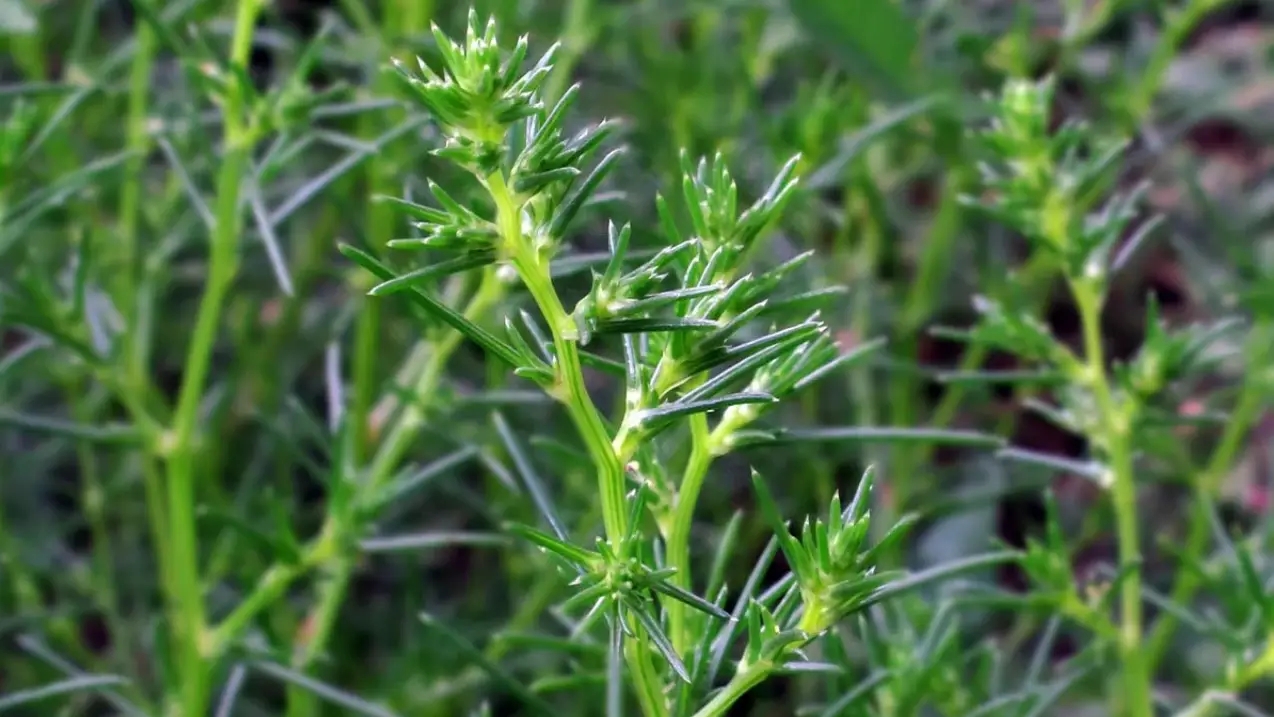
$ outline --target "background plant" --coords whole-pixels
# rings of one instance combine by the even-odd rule
[[[638,711],[651,714],[1257,714],[1270,707],[1265,513],[1269,327],[1264,215],[1265,16],[1241,3],[867,4],[856,15],[831,2],[479,4],[479,12],[428,3],[83,3],[0,2],[4,39],[0,192],[3,437],[0,707],[23,714],[498,714]]]

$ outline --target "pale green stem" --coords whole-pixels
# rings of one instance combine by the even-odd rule
[[[181,700],[168,706],[170,716],[202,717],[209,700],[209,678],[205,657],[206,618],[199,565],[196,522],[195,464],[199,449],[196,428],[224,302],[237,273],[241,222],[240,199],[242,182],[250,167],[252,131],[247,122],[248,99],[244,88],[232,80],[224,100],[224,151],[216,184],[215,223],[211,237],[205,289],[197,313],[171,429],[158,448],[167,457],[168,523],[172,585],[173,628],[176,641],[174,656],[180,676]],[[257,18],[261,8],[260,0],[238,0],[229,65],[245,69]]]
[[[1119,650],[1123,664],[1124,692],[1120,699],[1125,714],[1131,717],[1153,717],[1152,687],[1143,644],[1141,558],[1136,484],[1133,462],[1133,417],[1127,404],[1118,403],[1106,374],[1100,315],[1102,302],[1101,291],[1097,283],[1083,279],[1074,279],[1071,285],[1081,319],[1085,356],[1085,371],[1096,401],[1108,455],[1112,496],[1116,521],[1120,567],[1127,574],[1120,585],[1121,616]]]
[[[550,267],[523,235],[520,201],[509,187],[504,176],[498,172],[486,177],[485,182],[495,204],[500,235],[525,286],[540,310],[551,333],[555,355],[555,384],[549,393],[565,406],[597,470],[598,489],[607,539],[615,547],[621,546],[628,532],[624,468],[612,442],[612,437],[585,386],[578,345],[579,333],[574,319],[564,308],[551,280]],[[626,640],[625,653],[630,678],[646,717],[667,717],[669,709],[650,645],[643,639]]]
[[[673,508],[673,516],[666,538],[667,564],[676,570],[671,577],[672,584],[687,590],[691,589],[691,572],[689,543],[697,501],[714,457],[712,451],[712,439],[706,414],[695,414],[689,418],[691,452],[681,482],[678,486]],[[670,599],[665,601],[665,609],[668,615],[670,638],[675,649],[679,655],[686,655],[691,646],[690,615],[685,604],[678,600]]]

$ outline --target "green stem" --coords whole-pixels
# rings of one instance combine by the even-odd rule
[[[196,427],[224,303],[237,273],[241,222],[240,199],[242,181],[250,166],[252,133],[246,121],[248,99],[241,85],[231,81],[224,103],[224,152],[216,185],[215,223],[210,245],[206,287],[199,305],[171,429],[160,447],[168,459],[168,540],[171,547],[171,588],[172,626],[177,644],[174,653],[180,676],[181,692],[180,701],[169,706],[169,714],[185,717],[201,717],[208,706],[209,688],[205,659],[206,619],[199,566],[196,524],[195,465],[198,452]],[[257,0],[238,0],[230,60],[231,67],[245,68],[261,3]]]
[[[127,150],[131,155],[124,169],[124,179],[121,187],[118,226],[118,236],[121,246],[123,270],[118,275],[117,298],[122,299],[130,295],[139,283],[142,263],[140,247],[139,222],[145,156],[149,148],[148,117],[148,103],[152,69],[158,44],[152,26],[146,22],[139,22],[136,29],[134,54],[131,68],[127,115]],[[120,306],[129,307],[129,350],[127,374],[131,377],[145,377],[145,353],[141,348],[144,339],[139,335],[136,319],[137,306],[134,300],[121,300]]]
[[[551,71],[544,84],[541,94],[546,105],[552,106],[559,100],[566,89],[574,68],[593,41],[596,31],[590,24],[590,19],[592,0],[570,0],[563,23],[561,52],[557,55]]]
[[[1100,318],[1102,299],[1100,283],[1081,278],[1070,281],[1081,319],[1087,378],[1096,400],[1111,471],[1111,488],[1117,527],[1118,549],[1121,572],[1126,571],[1126,576],[1120,584],[1121,619],[1119,649],[1123,664],[1124,692],[1122,696],[1123,712],[1131,717],[1153,717],[1151,679],[1143,647],[1143,630],[1139,524],[1132,446],[1133,418],[1130,405],[1117,403],[1106,373]]]
[[[364,300],[358,316],[356,331],[351,414],[359,421],[355,431],[355,456],[358,461],[364,460],[374,440],[371,411],[375,399],[378,350],[381,335],[379,302]],[[383,5],[382,27],[376,27],[365,9],[357,18],[369,24],[363,30],[370,34],[379,35],[393,48],[400,44],[401,40],[425,28],[432,13],[432,3],[425,0],[396,0]],[[366,174],[369,194],[373,196],[393,193],[399,153],[383,150],[368,163]],[[371,246],[377,249],[383,248],[393,235],[394,217],[392,207],[386,203],[372,202],[366,208],[367,237]],[[369,113],[364,120],[363,135],[371,139],[400,118],[391,115],[383,117]],[[378,73],[377,92],[392,91],[392,79],[385,73]],[[377,65],[382,61],[378,52]]]
[[[673,584],[687,590],[691,590],[689,541],[697,501],[713,459],[711,434],[709,430],[706,414],[694,414],[689,419],[691,442],[691,452],[675,500],[672,521],[666,536],[667,564],[676,570],[671,577]],[[670,636],[673,646],[679,655],[686,655],[691,646],[692,638],[686,605],[678,600],[670,599],[665,602],[665,609],[668,615]]]
[[[710,702],[694,713],[694,717],[725,717],[732,706],[749,691],[766,680],[774,670],[774,665],[769,662],[763,661],[749,665],[735,674],[723,689],[718,692]]]
[[[131,67],[127,114],[127,149],[132,155],[125,165],[121,189],[117,233],[120,242],[122,271],[116,272],[119,282],[116,288],[117,302],[125,311],[127,332],[122,380],[125,392],[139,391],[150,380],[147,369],[149,336],[148,315],[143,294],[141,241],[139,232],[143,174],[150,138],[147,130],[151,76],[158,45],[154,30],[148,22],[138,22],[135,34],[135,47]],[[178,592],[172,582],[171,551],[167,512],[164,502],[164,484],[158,465],[146,455],[142,460],[143,484],[152,543],[160,582],[168,596]],[[139,406],[143,401],[135,398],[129,403]],[[129,409],[137,419],[140,409]]]
[[[625,479],[623,467],[613,446],[610,432],[587,391],[578,348],[579,332],[574,319],[564,308],[552,283],[548,264],[526,240],[521,230],[521,207],[504,176],[498,172],[486,177],[486,183],[497,209],[497,222],[501,235],[522,280],[541,312],[550,330],[555,351],[557,384],[551,392],[566,408],[583,441],[598,472],[598,487],[601,498],[606,535],[612,545],[619,546],[626,535]]]
[[[1124,131],[1133,135],[1148,115],[1179,48],[1194,27],[1200,23],[1207,15],[1228,0],[1192,0],[1167,21],[1128,103]]]
[[[579,333],[574,319],[564,308],[552,282],[548,263],[523,235],[520,203],[503,175],[497,172],[486,177],[486,184],[496,207],[496,219],[501,237],[524,284],[540,310],[551,332],[555,354],[556,384],[550,391],[551,395],[564,404],[596,468],[606,536],[612,546],[620,547],[628,534],[624,468],[613,444],[609,429],[587,391],[578,349]],[[646,717],[666,717],[669,713],[662,680],[656,668],[650,646],[643,639],[626,640],[625,655],[630,677]]]

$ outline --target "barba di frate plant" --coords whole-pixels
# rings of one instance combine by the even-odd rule
[[[697,500],[714,460],[744,445],[757,445],[778,436],[760,422],[776,402],[874,350],[879,341],[840,351],[819,316],[817,305],[836,292],[790,293],[784,282],[811,257],[808,253],[761,272],[750,271],[751,254],[798,187],[790,160],[759,199],[746,205],[722,158],[684,163],[680,203],[659,196],[657,206],[664,245],[651,252],[635,252],[631,226],[608,224],[609,257],[593,274],[592,289],[570,308],[555,286],[550,263],[570,251],[566,238],[620,158],[619,150],[604,150],[614,125],[605,122],[570,135],[565,129],[578,88],[572,87],[550,106],[538,93],[552,67],[555,47],[525,71],[526,37],[507,51],[499,45],[495,20],[482,25],[473,13],[462,44],[434,30],[443,64],[397,65],[406,93],[430,112],[446,139],[436,154],[467,170],[485,191],[487,202],[471,207],[430,181],[434,204],[391,199],[413,219],[419,236],[389,243],[440,257],[400,276],[370,254],[348,246],[345,253],[384,281],[371,294],[401,293],[472,341],[518,376],[539,386],[568,413],[591,462],[604,530],[593,542],[567,531],[546,502],[541,505],[546,529],[514,524],[510,529],[556,557],[577,591],[563,607],[579,637],[602,629],[607,636],[606,712],[619,715],[630,691],[647,717],[723,715],[743,694],[775,673],[813,666],[805,651],[845,616],[928,581],[1006,559],[995,553],[920,576],[879,570],[875,552],[900,538],[910,523],[899,523],[875,546],[868,544],[870,476],[865,476],[847,508],[834,498],[825,519],[806,522],[799,539],[791,534],[759,475],[754,477],[758,498],[792,572],[771,587],[758,584],[776,550],[768,550],[744,590],[729,590],[717,568],[705,584],[691,563],[690,534]],[[454,272],[483,271],[487,281],[518,281],[536,308],[506,318],[503,337],[488,331],[429,295],[426,283]],[[588,369],[621,378],[624,394],[622,415],[614,419],[598,408],[585,380]],[[683,441],[689,441],[688,456],[678,464],[669,458]],[[617,358],[592,348],[617,341]],[[727,540],[717,562],[730,558]]]

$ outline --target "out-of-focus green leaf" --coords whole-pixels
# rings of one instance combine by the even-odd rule
[[[914,98],[919,91],[921,74],[915,66],[918,47],[918,35],[915,24],[895,0],[788,0],[789,8],[810,37],[826,46],[855,78],[871,84],[874,89],[887,95],[892,99]]]

